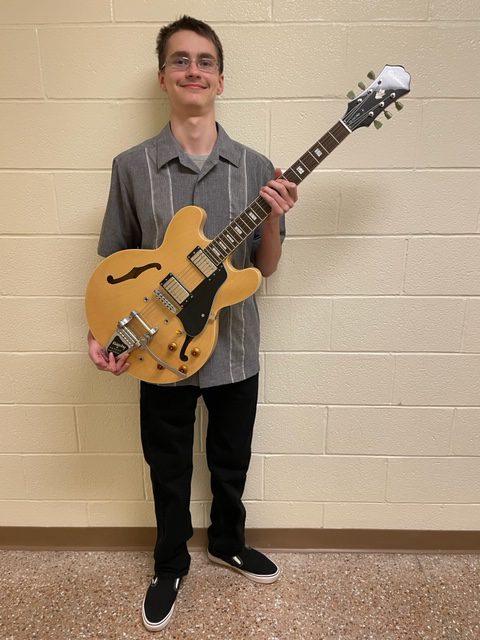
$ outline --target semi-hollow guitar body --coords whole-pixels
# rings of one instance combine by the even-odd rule
[[[202,233],[206,217],[205,211],[199,207],[189,206],[177,212],[168,227],[162,245],[156,250],[131,249],[117,252],[102,261],[89,281],[86,294],[86,313],[89,326],[96,339],[116,355],[131,350],[129,373],[142,380],[160,384],[172,383],[191,376],[203,366],[210,356],[216,344],[218,333],[218,316],[221,309],[241,301],[254,293],[260,285],[261,275],[257,268],[235,269],[228,257],[217,266],[204,251],[210,242]]]

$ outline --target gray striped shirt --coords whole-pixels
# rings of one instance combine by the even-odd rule
[[[212,239],[220,232],[257,197],[259,190],[274,174],[274,167],[267,158],[255,151],[229,138],[221,126],[217,125],[218,134],[215,146],[201,170],[180,146],[167,125],[160,134],[118,155],[113,162],[109,197],[98,246],[100,256],[107,256],[119,250],[130,248],[155,249],[161,244],[167,227],[175,212],[187,205],[196,205],[205,209],[208,214],[203,233]],[[241,381],[259,372],[259,318],[255,298],[251,296],[242,302],[220,311],[218,342],[213,354],[201,370],[186,380],[174,384],[193,384],[203,388]],[[236,268],[244,268],[252,265],[253,258],[261,237],[260,227],[233,253],[232,262]],[[284,223],[282,219],[282,240],[285,234]]]

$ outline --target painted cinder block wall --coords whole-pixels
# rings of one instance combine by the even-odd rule
[[[293,1],[289,0],[185,0],[175,3],[127,0],[1,0],[0,5],[0,248],[1,307],[0,434],[0,524],[4,526],[148,526],[154,523],[148,475],[141,456],[138,429],[136,380],[99,374],[87,358],[83,297],[86,280],[97,262],[96,245],[108,189],[111,160],[118,152],[156,133],[168,119],[167,107],[156,83],[155,35],[161,25],[186,12],[213,23],[226,49],[226,89],[218,104],[218,116],[230,134],[268,155],[278,167],[287,167],[344,114],[347,92],[372,69],[378,71],[386,64],[405,64],[414,81],[404,109],[379,131],[362,129],[352,135],[301,187],[301,201],[288,216],[288,237],[279,271],[263,284],[259,301],[263,321],[261,399],[246,497],[249,527],[420,529],[478,529],[480,525],[480,86],[473,73],[480,63],[480,5],[474,0]],[[207,526],[209,491],[204,452],[205,415],[199,410],[192,506],[195,527]]]

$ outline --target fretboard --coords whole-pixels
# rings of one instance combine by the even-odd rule
[[[217,267],[227,257],[257,228],[263,223],[270,213],[270,207],[262,197],[258,196],[243,212],[236,216],[234,220],[205,247],[204,251]],[[282,173],[281,177],[298,185],[347,137],[350,131],[340,119],[329,131],[312,146],[292,165]]]

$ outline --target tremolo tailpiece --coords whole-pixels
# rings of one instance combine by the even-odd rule
[[[106,347],[106,352],[111,352],[117,357],[124,353],[129,353],[135,349],[145,350],[160,366],[176,374],[181,378],[187,378],[185,374],[161,359],[147,346],[158,330],[156,327],[151,327],[141,316],[137,311],[133,310],[130,314],[118,322],[117,329],[109,341]],[[145,329],[145,333],[138,335],[130,325],[132,321],[136,321]]]

